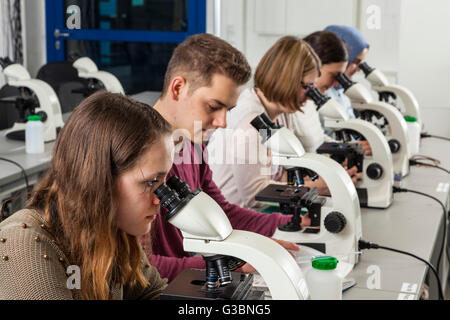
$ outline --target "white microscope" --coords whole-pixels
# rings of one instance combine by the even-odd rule
[[[321,207],[319,229],[312,233],[310,228],[295,232],[288,232],[278,229],[272,237],[302,244],[307,244],[312,247],[322,247],[321,251],[328,255],[340,255],[344,253],[353,253],[358,251],[358,242],[362,235],[360,207],[356,189],[349,175],[339,163],[325,156],[317,154],[305,153],[303,146],[293,132],[284,127],[276,126],[264,112],[251,121],[252,126],[258,130],[265,144],[272,154],[272,163],[288,168],[305,168],[313,171],[323,178],[330,192],[331,197],[325,197],[326,203]],[[358,256],[352,255],[340,260],[348,263],[350,267],[343,276],[347,275],[358,261]]]
[[[378,128],[369,122],[359,119],[350,119],[347,113],[341,105],[333,99],[322,94],[316,87],[307,91],[307,96],[313,100],[317,107],[319,113],[323,116],[325,121],[324,126],[336,131],[349,130],[355,131],[367,140],[372,150],[372,155],[364,155],[363,168],[362,167],[363,177],[362,181],[357,184],[357,191],[361,207],[386,208],[390,206],[393,200],[393,189],[394,175],[392,154],[386,139]]]
[[[392,153],[393,160],[394,174],[401,174],[402,178],[409,174],[409,159],[411,155],[409,144],[408,128],[405,119],[397,108],[385,102],[373,101],[374,100],[369,90],[359,83],[355,83],[344,74],[340,74],[335,78],[345,90],[344,93],[350,98],[353,108],[358,111],[364,116],[360,117],[368,121],[373,122],[376,117],[387,120],[387,131],[385,137]]]
[[[104,71],[99,71],[97,65],[90,58],[86,57],[81,57],[74,61],[73,66],[78,72],[78,76],[89,80],[94,81],[99,84],[103,87],[108,91],[114,93],[119,93],[125,95],[125,92],[119,80],[112,74],[108,72]]]
[[[390,84],[387,78],[380,70],[370,67],[366,62],[360,63],[360,68],[364,73],[366,78],[371,84],[373,90],[379,93],[380,102],[381,101],[389,102],[389,97],[398,98],[403,102],[403,108],[400,110],[407,120],[409,139],[410,137],[410,144],[411,154],[414,155],[419,152],[420,142],[420,134],[423,125],[418,102],[412,92],[408,89],[400,85]],[[395,107],[395,100],[393,104]]]
[[[0,61],[8,85],[18,88],[22,93],[23,97],[16,97],[16,99],[22,107],[29,109],[27,111],[41,116],[44,127],[44,141],[47,142],[55,140],[57,136],[57,131],[64,126],[59,100],[56,94],[50,85],[43,81],[38,79],[32,79],[29,73],[22,65],[14,63],[7,58]],[[25,140],[25,136],[26,116],[25,119],[20,119],[20,122],[16,122],[11,129],[7,130],[5,135],[12,139]]]
[[[237,230],[233,230],[227,217],[219,205],[205,193],[200,190],[191,191],[188,185],[174,175],[167,183],[160,186],[154,192],[161,201],[161,206],[169,211],[165,219],[182,231],[183,239],[183,246],[186,251],[200,253],[207,261],[206,282],[200,286],[193,287],[192,281],[181,282],[174,279],[162,296],[175,296],[185,299],[224,299],[222,295],[226,289],[221,287],[231,282],[230,266],[228,257],[235,257],[251,264],[261,275],[266,282],[273,298],[283,300],[303,300],[309,298],[309,292],[302,272],[295,260],[283,247],[271,239],[252,232]],[[228,297],[235,297],[248,298],[249,293],[242,289],[252,287],[240,284]],[[182,272],[187,273],[189,269]]]

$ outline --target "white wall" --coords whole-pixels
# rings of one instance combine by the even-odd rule
[[[401,19],[401,11],[404,0],[361,0],[359,3],[359,22],[357,26],[367,41],[370,45],[370,49],[366,59],[370,65],[382,69],[385,74],[390,78],[390,81],[397,82],[398,78],[399,61],[399,54],[400,46],[399,46]]]
[[[408,0],[403,3],[401,15],[402,22],[400,32],[400,48],[399,55],[400,59],[399,70],[399,83],[411,89],[417,97],[423,113],[426,130],[433,133],[450,137],[450,97],[449,93],[450,89],[450,38],[448,34],[450,27],[450,1],[444,0],[433,0],[429,1],[415,0]]]
[[[25,24],[26,40],[26,53],[27,59],[25,64],[31,76],[35,77],[40,67],[46,63],[46,42],[45,19],[45,0],[25,0],[25,11],[23,15],[26,20]]]
[[[252,67],[256,67],[260,59],[263,55],[273,44],[280,37],[287,34],[303,37],[314,31],[321,30],[330,24],[344,24],[355,25],[354,12],[355,0],[342,0],[338,1],[332,0],[279,0],[275,1],[271,0],[243,0],[246,4],[246,52],[249,61]],[[333,12],[338,14],[330,14]]]
[[[252,67],[256,67],[261,57],[274,42],[282,36],[288,34],[303,37],[315,31],[322,30],[329,24],[347,25],[358,27],[372,45],[372,49],[368,56],[378,68],[382,69],[396,80],[398,65],[398,43],[400,24],[399,19],[402,0],[302,0],[228,0],[222,2],[222,37],[237,47],[245,53]],[[366,12],[368,7],[375,4],[380,7],[382,30],[371,30],[367,25],[366,21],[371,15]],[[243,34],[238,34],[239,30]]]
[[[402,13],[401,40],[400,58],[402,62],[399,69],[399,79],[403,85],[414,89],[414,92],[422,98],[425,107],[443,107],[450,108],[450,95],[447,94],[450,87],[450,38],[448,34],[450,27],[450,1],[446,0],[434,0],[430,1],[412,0],[408,0],[405,4]]]
[[[33,78],[35,77],[39,68],[46,63],[46,48],[45,25],[45,0],[22,0],[21,4],[23,43],[24,65],[28,70]],[[0,25],[2,25],[2,30],[0,30],[0,56],[3,57],[7,55],[12,56],[12,51],[5,47],[5,31],[4,29],[6,26],[2,20],[3,12],[0,16]],[[0,87],[4,85],[5,81],[3,74],[0,72]],[[6,0],[1,3],[2,8],[6,8]]]
[[[261,57],[274,42],[283,35],[291,34],[302,37],[314,31],[321,30],[329,24],[342,24],[358,27],[371,46],[366,60],[373,66],[383,71],[392,83],[398,83],[410,89],[418,99],[429,132],[450,136],[450,127],[447,123],[450,119],[450,96],[446,93],[450,85],[450,37],[446,34],[450,28],[450,1],[445,0],[277,0],[222,0],[221,36],[246,54],[252,68],[256,67]],[[378,10],[379,16],[375,22],[379,22],[379,26],[374,25],[374,11]],[[354,78],[358,81],[365,81],[361,72]]]

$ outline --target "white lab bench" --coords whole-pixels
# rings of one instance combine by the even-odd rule
[[[435,201],[423,196],[410,193],[395,193],[392,205],[386,210],[361,208],[363,239],[384,246],[409,252],[414,254],[436,265],[442,242],[444,217],[442,207]],[[353,277],[357,282],[356,288],[369,290],[382,299],[390,299],[393,292],[397,294],[397,299],[417,298],[428,271],[428,267],[417,259],[391,251],[370,249],[363,251],[360,260],[348,277]],[[447,173],[434,168],[418,167],[411,167],[411,172],[402,182],[402,187],[408,189],[426,193],[439,199],[446,207],[447,213],[449,209],[449,189],[450,177]],[[432,139],[423,139],[419,154],[439,159],[443,168],[450,168],[450,146],[448,141]],[[441,259],[440,274],[441,283],[445,294],[448,276],[449,265],[445,249]],[[433,272],[429,271],[430,297],[436,299],[438,297],[436,281]],[[377,266],[380,273],[380,281],[378,289],[371,289],[375,285],[371,281]],[[343,294],[343,299],[355,299],[355,293],[351,289]]]

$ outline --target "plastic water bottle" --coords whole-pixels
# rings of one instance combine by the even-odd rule
[[[27,121],[25,131],[25,137],[26,153],[33,154],[38,154],[44,152],[44,126],[41,120],[41,116],[37,115],[32,115],[27,117]]]
[[[419,153],[420,141],[420,137],[421,129],[419,123],[417,122],[417,118],[409,116],[405,116],[404,118],[407,124],[408,129],[409,143],[410,157]]]
[[[322,257],[317,257],[312,259],[312,267],[306,275],[306,280],[310,294],[311,300],[342,300],[342,278],[337,274],[336,268],[338,261],[336,258],[329,256],[324,256]]]

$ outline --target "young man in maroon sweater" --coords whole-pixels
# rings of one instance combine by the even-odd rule
[[[248,81],[251,75],[251,69],[242,53],[221,39],[209,34],[200,34],[188,38],[175,49],[166,73],[162,95],[153,107],[173,126],[176,147],[179,152],[175,157],[174,164],[166,179],[176,174],[194,190],[200,188],[215,200],[227,215],[234,229],[251,231],[270,237],[274,234],[277,227],[290,221],[291,216],[284,216],[279,213],[267,214],[246,209],[227,202],[212,179],[212,172],[207,163],[205,145],[208,133],[217,128],[226,128],[226,113],[235,106],[243,85]],[[160,272],[161,277],[173,280],[184,268],[206,268],[203,258],[183,251],[183,239],[180,231],[165,220],[167,210],[161,208],[161,214],[157,216],[152,227],[152,235],[143,239],[143,246],[150,261]],[[285,248],[291,250],[300,250],[296,244],[289,242],[276,240]],[[250,265],[243,265],[242,272],[255,271]]]

